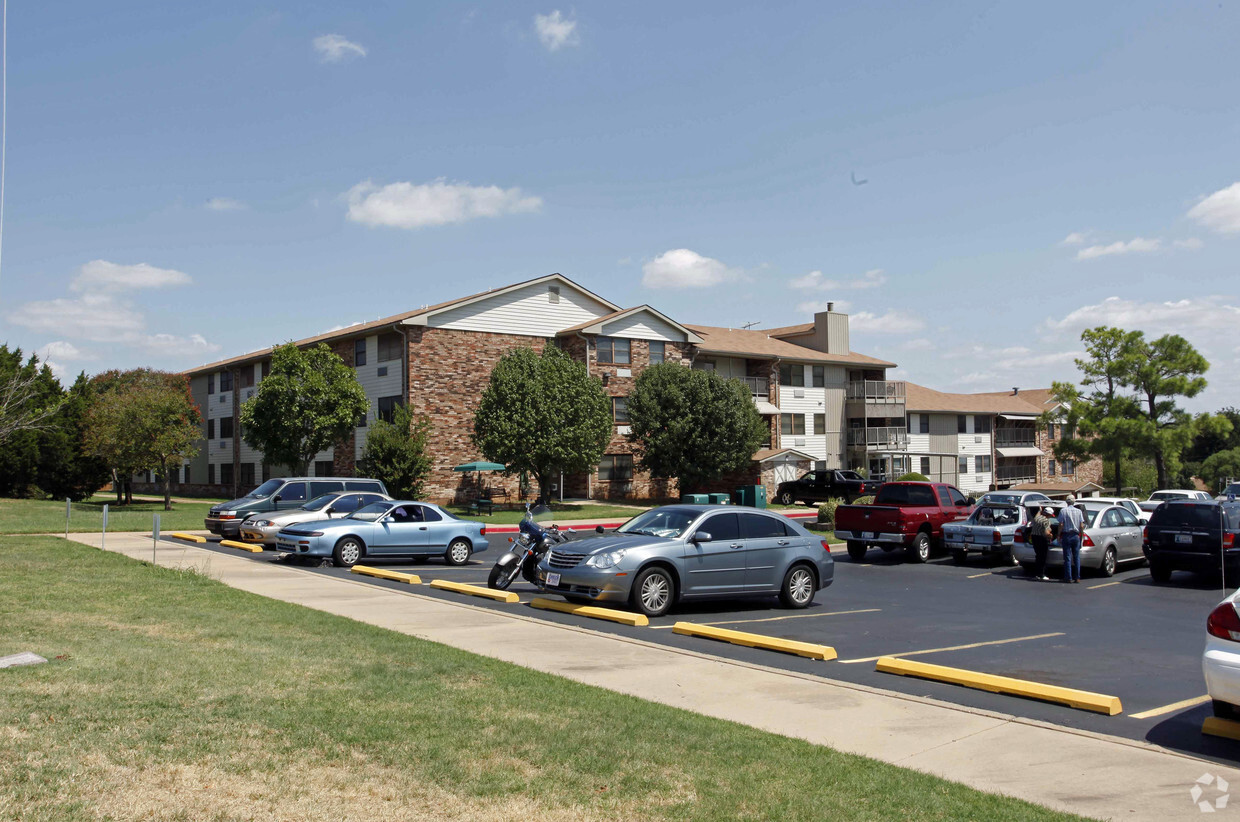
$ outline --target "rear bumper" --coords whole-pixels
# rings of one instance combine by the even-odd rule
[[[870,544],[880,544],[885,543],[906,545],[911,539],[911,535],[900,533],[870,532],[859,531],[835,530],[834,537],[848,541],[858,541]]]
[[[1216,572],[1220,570],[1221,562],[1225,561],[1227,570],[1240,569],[1240,552],[1235,549],[1226,551],[1223,559],[1216,553],[1187,552],[1162,549],[1151,549],[1147,547],[1145,553],[1149,561],[1170,569],[1203,573]]]
[[[1240,643],[1233,642],[1210,636],[1207,641],[1202,661],[1202,670],[1210,698],[1228,703],[1232,705],[1240,706]]]

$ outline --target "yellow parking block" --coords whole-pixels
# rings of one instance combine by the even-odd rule
[[[180,532],[172,532],[169,536],[176,538],[197,543],[206,543],[206,538],[196,535]]]
[[[532,607],[545,610],[551,610],[581,616],[602,619],[637,627],[646,626],[650,623],[645,615],[587,605],[578,605],[566,602],[541,598],[535,598],[529,603]]]
[[[264,549],[261,545],[257,545],[231,540],[221,540],[219,544],[222,546],[236,548],[254,553],[262,553]]]
[[[744,646],[789,653],[808,658],[829,661],[837,658],[837,653],[832,647],[810,643],[802,642],[687,622],[676,622],[672,631],[677,634],[707,638]]]
[[[354,565],[351,570],[352,573],[370,576],[378,578],[411,584],[421,584],[421,579],[418,575],[400,572],[360,565]]]
[[[1213,716],[1205,718],[1201,731],[1204,734],[1240,741],[1240,722],[1233,721]]]
[[[520,601],[519,597],[516,593],[498,590],[445,580],[436,579],[429,583],[431,587],[490,599],[507,603],[516,603]]]
[[[1121,700],[1117,697],[1052,685],[971,671],[892,657],[882,657],[876,663],[876,671],[941,681],[996,693],[1001,693],[1060,703],[1076,708],[1093,711],[1113,716],[1122,712]]]

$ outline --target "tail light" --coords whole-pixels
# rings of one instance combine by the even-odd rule
[[[1223,536],[1223,541],[1222,545],[1224,550],[1229,550],[1233,548],[1235,541],[1235,534],[1232,532],[1226,532]]]
[[[992,534],[992,544],[998,545],[1002,543],[1002,536],[1001,532],[997,529],[995,529]]]
[[[1087,533],[1083,535],[1082,542],[1082,547],[1094,547],[1095,544],[1089,535]]]
[[[830,548],[830,544],[825,540],[821,540],[821,544],[824,550],[827,554],[831,554]]]
[[[485,526],[484,526],[480,528],[480,532],[479,532],[481,536],[485,536],[486,534],[486,530]]]
[[[1014,534],[1013,538],[1013,542],[1022,544],[1025,542],[1024,533],[1023,529],[1017,528]]]
[[[1207,620],[1207,632],[1213,636],[1232,641],[1240,642],[1240,617],[1230,601],[1225,601],[1216,607],[1210,614]]]

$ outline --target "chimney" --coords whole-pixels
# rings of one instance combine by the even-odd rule
[[[1019,387],[1014,387],[1013,386],[1012,391],[1013,396],[1014,396],[1018,395],[1019,391]]]
[[[828,302],[827,305],[827,312],[833,312],[834,308],[834,303],[832,302]]]

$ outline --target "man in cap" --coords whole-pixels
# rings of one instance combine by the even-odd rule
[[[1039,509],[1033,520],[1030,531],[1030,540],[1035,553],[1035,566],[1033,574],[1034,578],[1040,581],[1050,581],[1046,574],[1046,565],[1049,545],[1052,532],[1052,524],[1055,520],[1054,508],[1047,506]]]
[[[1080,509],[1075,507],[1076,497],[1070,493],[1066,499],[1067,505],[1059,512],[1058,519],[1060,527],[1060,539],[1063,555],[1063,582],[1080,583],[1080,550],[1082,538],[1084,534],[1084,516]]]

